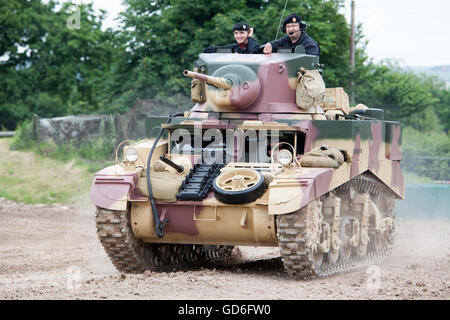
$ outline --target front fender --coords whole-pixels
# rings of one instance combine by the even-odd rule
[[[310,199],[312,195],[313,180],[309,179],[305,180],[291,179],[288,181],[275,181],[270,184],[269,188],[268,215],[278,215],[291,213],[296,211],[307,205],[311,201]]]
[[[96,174],[96,175],[91,187],[90,196],[92,203],[98,207],[106,209],[123,211],[127,210],[128,199],[134,198],[134,192],[138,180],[137,173],[131,173],[129,174],[112,176],[114,175]]]
[[[268,211],[269,215],[280,215],[295,212],[306,206],[307,204],[329,191],[333,174],[333,169],[327,168],[303,168],[303,172],[297,175],[290,177],[276,178],[269,184],[269,192]]]

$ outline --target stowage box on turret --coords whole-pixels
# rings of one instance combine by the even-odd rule
[[[91,199],[96,207],[98,236],[113,264],[119,271],[135,273],[147,270],[161,271],[228,262],[238,254],[234,246],[268,246],[279,247],[283,264],[288,274],[302,279],[326,276],[383,260],[389,256],[394,234],[395,200],[404,198],[404,181],[400,167],[401,155],[401,128],[399,122],[385,121],[382,109],[370,109],[362,104],[350,109],[347,96],[342,88],[324,88],[318,57],[304,54],[300,46],[295,53],[289,50],[268,55],[241,55],[224,52],[200,55],[194,71],[185,70],[184,75],[191,79],[192,100],[197,103],[191,110],[156,123],[157,118],[148,118],[149,130],[156,124],[158,136],[124,146],[123,160],[96,173],[91,190]]]

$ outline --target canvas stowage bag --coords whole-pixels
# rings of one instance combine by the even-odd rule
[[[302,157],[300,161],[300,165],[304,167],[317,167],[324,168],[322,167],[331,168],[338,168],[345,162],[352,162],[345,150],[341,150],[334,148],[326,148],[318,147],[313,149]]]
[[[296,101],[297,105],[300,109],[307,110],[311,108],[319,105],[322,101],[324,97],[325,93],[325,85],[323,80],[318,70],[300,70],[298,78],[296,92]]]
[[[152,191],[154,199],[164,202],[173,202],[177,201],[176,196],[185,177],[184,175],[180,175],[166,171],[154,171],[152,169],[150,174]],[[146,177],[143,176],[138,182],[138,188],[141,193],[146,196],[150,196],[149,195],[147,184]]]
[[[206,101],[205,90],[205,84],[204,82],[197,79],[192,79],[191,84],[191,100],[195,103],[203,103]]]

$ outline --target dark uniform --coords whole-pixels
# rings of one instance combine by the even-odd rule
[[[246,47],[242,48],[236,43],[235,43],[231,45],[234,50],[235,53],[244,54],[256,54],[258,53],[259,45],[257,41],[254,38],[250,37],[248,39],[248,43]]]
[[[288,35],[284,36],[281,38],[272,42],[271,41],[272,48],[272,52],[274,52],[276,47],[277,48],[294,48],[299,45],[301,45],[305,48],[306,54],[311,55],[320,55],[320,48],[318,44],[308,35],[307,35],[305,31],[302,31],[302,35],[301,36],[297,42],[293,43]]]
[[[277,40],[270,42],[272,46],[272,52],[275,52],[277,50],[274,48],[294,48],[299,45],[301,45],[305,48],[306,54],[311,55],[320,55],[320,47],[304,30],[306,27],[306,23],[302,22],[300,17],[296,14],[292,14],[287,17],[284,22],[282,28],[283,32],[286,32],[286,25],[289,23],[294,23],[298,22],[300,27],[302,31],[301,37],[296,41],[298,42],[293,43],[288,35],[284,36]]]
[[[248,37],[248,42],[246,46],[242,47],[239,46],[237,42],[236,43],[223,46],[220,46],[220,48],[232,48],[235,53],[242,54],[259,54],[258,50],[260,47],[258,43],[254,38],[250,37]],[[234,32],[235,30],[244,31],[249,31],[250,28],[248,24],[243,22],[240,22],[236,23],[232,30]],[[216,47],[206,47],[203,52],[206,53],[212,53],[216,52]]]

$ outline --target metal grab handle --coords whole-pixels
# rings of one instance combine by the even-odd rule
[[[214,218],[206,218],[204,219],[200,218],[196,218],[196,207],[194,204],[193,217],[193,221],[217,221],[217,206],[214,206]]]

